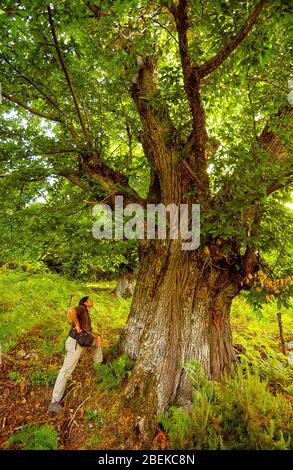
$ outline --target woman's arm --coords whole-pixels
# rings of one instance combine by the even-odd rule
[[[68,308],[67,311],[68,315],[69,313],[70,318],[74,324],[77,331],[79,334],[82,331],[80,327],[78,317],[77,319],[76,309],[74,308]]]

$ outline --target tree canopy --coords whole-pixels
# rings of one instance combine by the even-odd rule
[[[251,246],[263,255],[270,250],[275,250],[273,265],[281,253],[287,253],[289,248],[291,210],[284,204],[290,201],[290,184],[293,172],[290,156],[290,133],[289,122],[292,112],[287,99],[290,74],[290,10],[288,1],[180,0],[136,1],[106,0],[93,2],[80,0],[45,2],[41,0],[21,1],[5,0],[1,7],[0,55],[2,92],[0,173],[2,224],[8,230],[21,208],[27,214],[44,209],[43,204],[30,205],[41,197],[48,203],[48,210],[55,211],[61,200],[76,208],[89,207],[97,200],[112,204],[114,195],[122,194],[126,200],[144,205],[148,202],[169,202],[162,175],[174,164],[191,179],[180,200],[200,202],[202,206],[202,241],[221,239],[224,256],[233,258],[233,250],[248,256]],[[179,150],[180,160],[171,163],[159,157],[162,147]],[[3,244],[10,243],[8,234]],[[69,189],[68,181],[77,189]]]

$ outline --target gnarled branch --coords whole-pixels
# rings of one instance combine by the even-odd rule
[[[172,124],[168,117],[166,109],[161,109],[160,116],[159,117],[157,107],[160,103],[156,103],[156,110],[154,105],[152,105],[152,99],[155,99],[158,90],[156,78],[156,67],[154,58],[149,56],[145,58],[139,57],[137,59],[139,66],[138,74],[133,83],[131,93],[139,113],[144,129],[145,137],[152,140],[154,153],[159,157],[160,149],[164,151],[166,146],[166,140],[170,135],[172,127]],[[148,156],[151,163],[155,164],[159,164],[158,157],[156,160],[149,152]]]
[[[279,181],[273,182],[268,186],[267,190],[267,194],[269,195],[274,192],[287,186],[288,186],[293,183],[293,172],[287,174],[282,177],[282,182]]]
[[[270,122],[269,121],[258,138],[257,141],[264,146],[265,149],[270,156],[272,163],[278,161],[280,162],[288,160],[288,150],[285,145],[280,136],[275,132],[271,128]],[[293,115],[293,109],[290,105],[286,105],[274,116],[271,118],[276,118],[281,121],[278,126],[282,129],[286,129],[290,135],[290,125],[291,127],[291,139],[292,137],[292,125],[290,121]]]
[[[123,195],[125,199],[125,202],[135,202],[140,204],[144,206],[146,202],[129,184],[128,177],[123,174],[118,170],[114,170],[95,156],[96,155],[92,155],[88,158],[83,158],[82,168],[83,168],[93,180],[97,181],[101,188],[102,188],[113,197],[116,195]]]
[[[57,176],[61,176],[65,178],[69,181],[76,186],[77,186],[83,190],[84,192],[90,191],[91,188],[89,184],[85,182],[80,179],[79,175],[73,173],[69,173],[65,171],[61,171],[56,174]]]

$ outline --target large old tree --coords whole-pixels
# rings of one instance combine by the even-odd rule
[[[289,8],[286,1],[183,0],[131,1],[106,0],[93,2],[78,0],[58,1],[48,4],[42,0],[22,1],[5,1],[1,9],[1,82],[2,86],[1,139],[1,176],[8,186],[25,192],[31,182],[49,181],[52,186],[64,178],[84,191],[85,205],[99,201],[113,205],[115,195],[123,195],[125,203],[134,202],[146,207],[147,203],[199,203],[201,207],[201,244],[198,250],[182,251],[180,240],[143,240],[139,241],[141,267],[128,321],[120,345],[136,362],[125,394],[146,412],[145,431],[151,430],[153,416],[167,407],[170,402],[188,403],[191,396],[190,384],[182,365],[191,359],[199,360],[209,378],[219,379],[223,370],[228,370],[235,359],[229,316],[232,301],[242,289],[262,289],[263,283],[257,288],[264,249],[282,243],[280,226],[286,211],[284,204],[293,173],[289,157],[289,122],[292,112],[287,99],[290,53],[286,29],[289,22]]]

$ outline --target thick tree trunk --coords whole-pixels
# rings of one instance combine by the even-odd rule
[[[154,428],[156,415],[164,410],[172,401],[185,406],[191,403],[191,385],[181,365],[192,359],[199,361],[203,367],[208,378],[219,380],[223,370],[228,370],[236,357],[233,347],[229,316],[231,302],[238,292],[238,286],[232,280],[229,272],[224,269],[216,271],[208,262],[201,262],[197,251],[182,251],[180,243],[174,240],[158,240],[156,241],[144,241],[141,246],[141,268],[128,321],[121,340],[122,349],[128,353],[130,357],[136,359],[133,372],[125,392],[127,398],[134,402],[136,409],[144,419],[144,431],[146,436],[150,437]]]

